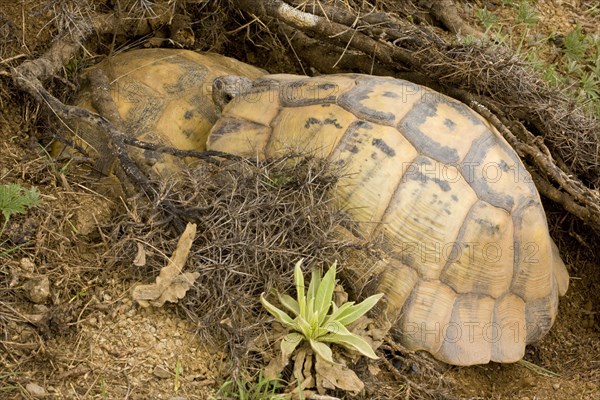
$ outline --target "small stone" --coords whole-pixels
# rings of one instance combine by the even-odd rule
[[[26,291],[29,298],[32,302],[39,304],[45,303],[48,298],[50,294],[50,283],[48,277],[44,276],[37,278],[31,279],[24,284],[23,287]]]
[[[161,379],[166,379],[171,378],[171,373],[162,366],[158,365],[154,368],[153,373],[153,375]]]
[[[32,396],[37,397],[42,397],[46,395],[47,394],[46,390],[42,387],[34,383],[30,383],[26,385],[26,389]]]
[[[44,314],[49,312],[50,311],[48,307],[42,304],[36,304],[34,305],[33,306],[33,311],[37,314]]]
[[[560,384],[558,383],[553,384],[552,386],[554,390],[558,390],[560,388]]]
[[[23,272],[27,274],[31,274],[34,272],[35,266],[33,262],[32,262],[30,258],[25,257],[20,260],[20,266]]]

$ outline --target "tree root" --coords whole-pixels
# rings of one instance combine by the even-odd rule
[[[459,13],[455,4],[452,0],[420,0],[418,5],[425,6],[434,17],[440,21],[453,33],[458,35],[471,36],[477,38],[483,38],[483,33],[469,25],[459,16]]]

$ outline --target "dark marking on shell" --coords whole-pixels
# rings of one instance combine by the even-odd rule
[[[128,81],[123,85],[121,93],[128,101],[131,105],[126,118],[124,120],[125,130],[131,133],[134,137],[138,137],[149,131],[153,131],[157,122],[161,116],[161,112],[165,108],[166,98],[156,95],[156,93],[147,86],[137,81]]]
[[[282,106],[292,107],[312,105],[333,104],[337,102],[337,95],[325,95],[320,93],[319,89],[325,90],[321,85],[317,85],[309,79],[303,79],[301,80],[293,81],[289,82],[285,81],[279,82],[279,96]]]
[[[549,331],[553,322],[553,318],[556,314],[558,303],[557,293],[554,290],[554,295],[526,302],[525,305],[525,319],[527,322],[526,330],[527,334],[526,343],[529,344],[537,341]]]
[[[447,256],[445,264],[440,274],[440,280],[449,286],[456,292],[458,288],[453,285],[453,280],[448,278],[447,272],[450,266],[458,260],[462,253],[471,254],[471,246],[468,242],[464,242],[465,233],[474,216],[477,211],[488,206],[484,201],[477,200],[470,208],[463,221],[453,245],[453,250],[451,254]],[[483,295],[489,295],[489,288],[485,285],[480,284],[473,288],[472,287],[472,292]],[[457,252],[454,251],[454,246],[457,246]],[[477,246],[472,251],[478,251]]]
[[[313,117],[309,117],[306,121],[304,127],[306,129],[308,129],[313,125],[321,124],[321,121]]]
[[[354,120],[348,127],[339,141],[334,152],[334,153],[338,152],[343,153],[344,151],[348,151],[354,154],[358,153],[359,151],[358,145],[362,145],[363,141],[364,134],[361,133],[360,130],[365,129],[371,129],[374,127],[366,121]]]
[[[164,85],[163,87],[166,93],[172,96],[180,97],[182,93],[186,93],[190,88],[197,87],[204,82],[209,72],[208,68],[206,66],[193,62],[186,58],[179,55],[166,60],[171,63],[176,65],[184,71],[177,72],[177,83]]]
[[[402,102],[402,97],[411,93],[417,93],[421,90],[419,86],[406,81],[397,80],[379,77],[363,77],[358,79],[355,87],[343,94],[338,99],[338,104],[347,110],[353,113],[360,118],[375,123],[390,126],[394,126],[396,115],[391,112],[386,112],[368,107],[363,104],[363,101],[368,99],[373,95],[377,94],[374,90],[375,86],[381,83],[392,89],[388,90],[384,93],[393,93],[399,97],[397,101]]]
[[[430,165],[433,163],[427,157],[423,156],[418,156],[412,163],[417,167],[415,168],[408,167],[404,175],[403,179],[409,179],[421,182],[422,185],[427,185],[429,181],[436,183],[442,191],[447,192],[451,190],[451,187],[449,182],[436,176],[430,176],[422,172],[420,166],[426,165]],[[437,195],[433,193],[432,200],[433,205],[437,200]]]
[[[194,114],[195,113],[191,110],[187,110],[184,114],[184,118],[188,120],[193,118]]]
[[[413,254],[410,254],[406,252],[404,252],[400,254],[400,258],[402,263],[410,267],[415,268],[416,264],[415,262],[415,258]]]
[[[209,139],[213,140],[218,139],[223,136],[229,134],[239,132],[240,128],[244,125],[244,122],[237,119],[227,118],[223,118],[218,125],[215,125],[211,131]]]
[[[341,129],[343,128],[338,122],[336,118],[327,118],[323,121],[323,125],[332,125],[339,129]]]
[[[500,192],[496,191],[492,182],[488,181],[482,172],[484,167],[482,163],[485,158],[487,153],[495,146],[499,145],[498,141],[494,135],[483,135],[472,144],[471,148],[460,165],[461,172],[463,176],[473,189],[479,198],[489,203],[494,206],[502,208],[510,212],[515,204],[515,200],[510,193]],[[521,164],[516,159],[516,165]]]
[[[444,125],[448,127],[449,129],[454,130],[456,126],[456,123],[453,121],[447,118],[444,121]]]
[[[333,83],[322,83],[324,84],[320,84],[316,87],[320,90],[329,90],[338,87],[338,85]]]
[[[374,138],[372,141],[372,145],[379,149],[380,150],[386,155],[389,157],[393,157],[396,155],[395,150],[388,145],[383,139],[379,138]]]
[[[536,200],[532,198],[525,198],[522,202],[517,205],[511,215],[513,221],[515,246],[514,250],[515,252],[515,267],[514,276],[516,276],[520,265],[523,260],[522,259],[528,255],[522,253],[521,248],[524,243],[522,243],[521,232],[524,229],[523,224],[523,214],[530,208],[539,208],[543,206]],[[539,221],[540,223],[544,223],[546,221]],[[543,209],[542,214],[543,216]]]
[[[372,124],[366,121],[360,120],[354,121],[355,129],[366,129],[371,130],[374,128]]]
[[[430,132],[422,131],[421,128],[428,118],[435,118],[437,114],[437,105],[441,102],[448,103],[444,99],[437,102],[430,101],[417,103],[398,124],[397,128],[412,145],[422,154],[444,163],[449,164],[456,164],[460,161],[458,153],[454,148],[442,145],[433,138]],[[448,127],[448,132],[436,132],[437,135],[459,135],[461,132],[453,132],[455,127]]]
[[[453,201],[458,202],[458,197],[455,195],[453,194],[452,193],[451,198]]]
[[[189,98],[187,102],[194,107],[193,110],[197,113],[201,115],[203,119],[205,119],[213,124],[219,119],[212,104],[212,100],[201,94],[193,96]]]
[[[397,93],[386,91],[382,94],[384,97],[393,98],[398,98],[400,97]]]
[[[480,229],[490,236],[495,236],[500,232],[500,228],[499,225],[494,223],[487,219],[477,218],[479,219],[474,219],[474,222],[479,225]]]

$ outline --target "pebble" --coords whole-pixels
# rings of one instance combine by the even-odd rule
[[[37,397],[41,397],[46,395],[47,394],[46,390],[42,387],[34,383],[29,383],[26,385],[26,389],[32,396]]]
[[[553,384],[552,386],[554,390],[558,390],[560,388],[560,384],[558,383]]]
[[[153,375],[161,379],[166,379],[171,378],[171,373],[163,367],[159,365],[158,365],[154,368],[153,373]]]
[[[45,303],[48,298],[50,294],[50,282],[47,276],[31,279],[23,285],[27,295],[32,302],[39,304]]]
[[[33,273],[35,269],[35,265],[30,258],[22,258],[20,261],[20,266],[24,273],[31,274]]]

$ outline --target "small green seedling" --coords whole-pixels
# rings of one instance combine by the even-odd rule
[[[281,388],[280,380],[270,380],[265,378],[261,372],[259,372],[257,383],[231,379],[226,381],[219,389],[215,397],[211,397],[211,400],[222,399],[255,400],[282,400],[288,398],[287,396],[275,393]]]
[[[24,190],[20,185],[12,183],[0,185],[0,211],[4,218],[4,222],[0,231],[0,237],[13,214],[25,213],[28,208],[39,204],[39,191],[34,187],[28,190]]]
[[[345,303],[338,307],[333,300],[333,295],[336,283],[336,263],[333,264],[323,278],[317,271],[313,269],[311,280],[307,291],[305,292],[304,278],[301,267],[303,258],[295,264],[294,277],[297,294],[297,300],[286,294],[278,294],[279,301],[293,316],[292,318],[284,311],[276,307],[266,300],[263,293],[260,298],[265,309],[281,323],[292,331],[285,335],[281,343],[281,349],[284,360],[290,356],[301,342],[305,340],[309,342],[312,349],[322,359],[333,364],[332,349],[325,343],[333,343],[358,352],[372,359],[378,358],[369,344],[359,336],[350,332],[345,326],[355,321],[371,309],[384,294],[372,295],[359,304],[352,302]]]
[[[104,377],[101,377],[100,379],[101,391],[101,398],[104,400],[108,399],[108,392],[106,383]]]
[[[180,359],[177,359],[175,371],[174,384],[174,391],[177,395],[180,389],[180,377],[182,369],[181,363]]]

